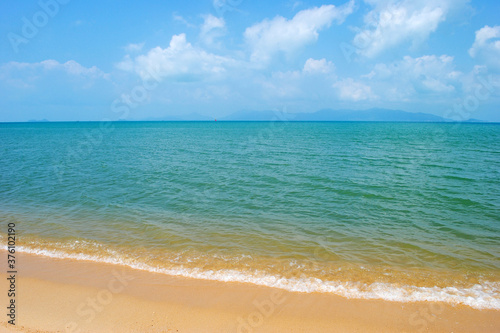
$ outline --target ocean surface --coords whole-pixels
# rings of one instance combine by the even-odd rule
[[[294,291],[331,293],[352,298],[369,298],[402,301],[435,300],[485,309],[500,309],[500,124],[300,122],[141,122],[81,123],[36,123],[0,124],[0,239],[5,249],[8,222],[16,223],[19,251],[54,257],[108,262],[166,274],[223,281],[236,281],[276,287]]]

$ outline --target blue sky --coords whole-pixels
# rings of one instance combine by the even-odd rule
[[[247,0],[167,1],[121,1],[29,0],[20,2],[5,2],[0,5],[0,121],[26,121],[32,119],[65,120],[148,119],[197,113],[212,117],[220,117],[241,110],[271,110],[291,112],[313,112],[323,108],[348,109],[390,108],[414,112],[425,112],[458,120],[473,118],[500,122],[500,1],[437,0],[267,1]]]

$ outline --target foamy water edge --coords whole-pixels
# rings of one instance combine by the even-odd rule
[[[171,269],[154,267],[140,262],[125,261],[121,259],[108,257],[102,258],[93,255],[69,253],[61,251],[18,246],[17,251],[23,253],[60,259],[70,259],[117,265],[139,270],[181,277],[226,282],[250,283],[256,285],[282,289],[293,292],[311,293],[316,292],[333,294],[347,298],[362,299],[377,299],[400,302],[416,302],[420,301],[443,302],[453,305],[466,305],[476,309],[489,309],[500,310],[500,282],[485,282],[466,288],[447,287],[443,288],[435,287],[397,286],[387,283],[373,283],[369,285],[354,282],[332,281],[325,281],[315,278],[285,278],[257,272],[253,274],[246,273],[235,270],[220,270],[216,271],[182,267]],[[7,250],[7,246],[2,246],[2,249]]]

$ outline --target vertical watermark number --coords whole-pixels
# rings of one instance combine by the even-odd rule
[[[12,325],[16,325],[16,277],[17,271],[15,254],[16,248],[16,234],[15,223],[11,222],[12,223],[8,223],[8,236],[7,259],[7,271],[8,289],[7,294],[9,302],[7,308],[7,317],[9,318],[8,323]]]

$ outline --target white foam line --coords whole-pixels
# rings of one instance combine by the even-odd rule
[[[81,254],[70,254],[60,251],[41,249],[35,249],[21,246],[16,250],[26,253],[54,258],[82,260],[126,266],[134,269],[182,277],[225,282],[232,282],[251,283],[257,285],[283,289],[287,291],[308,293],[317,292],[334,294],[348,298],[367,299],[380,299],[388,301],[409,302],[425,301],[444,302],[451,304],[462,304],[478,309],[491,309],[500,310],[500,282],[486,282],[467,288],[445,287],[447,288],[409,286],[399,287],[386,283],[374,283],[369,285],[352,282],[330,281],[325,281],[315,278],[284,278],[262,273],[253,275],[235,270],[225,270],[215,271],[181,267],[172,269],[154,267],[146,264],[134,262],[128,262],[115,258],[100,258],[96,256]],[[1,248],[7,249],[5,245]]]

